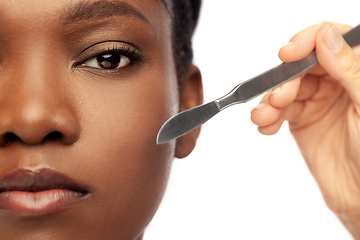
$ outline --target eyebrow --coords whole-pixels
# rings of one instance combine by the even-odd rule
[[[86,0],[87,1],[82,1],[77,3],[66,10],[64,16],[64,25],[71,25],[71,24],[86,20],[103,20],[113,16],[128,16],[135,17],[149,24],[148,20],[135,8],[129,4],[125,2],[104,0],[94,1],[91,2]]]

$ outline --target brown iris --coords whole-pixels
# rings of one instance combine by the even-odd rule
[[[121,59],[121,58],[120,54],[108,53],[109,54],[98,55],[96,58],[96,59],[98,63],[99,67],[106,69],[114,69],[118,67],[120,63]]]

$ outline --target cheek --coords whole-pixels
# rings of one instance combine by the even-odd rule
[[[94,205],[101,203],[102,208],[95,208],[99,216],[106,216],[101,222],[111,231],[115,229],[121,231],[120,227],[114,228],[110,227],[116,223],[132,230],[144,229],[156,211],[165,190],[174,155],[175,141],[162,145],[156,145],[156,136],[158,131],[167,118],[177,112],[178,106],[178,96],[176,80],[167,78],[161,75],[145,74],[135,80],[127,80],[105,84],[94,83],[81,86],[82,92],[88,93],[80,96],[78,101],[81,105],[81,122],[82,134],[77,144],[81,159],[79,165],[83,170],[94,189],[95,194],[93,200]],[[132,221],[131,227],[127,224]]]

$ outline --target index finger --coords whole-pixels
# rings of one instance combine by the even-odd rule
[[[280,49],[279,54],[279,58],[284,62],[290,62],[297,61],[306,57],[315,48],[316,40],[316,33],[322,26],[329,22],[322,22],[324,23],[317,24],[309,27],[301,31],[292,37],[289,43]],[[353,27],[346,25],[333,23],[342,35],[347,32]]]

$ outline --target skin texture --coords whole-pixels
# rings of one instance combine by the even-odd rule
[[[137,11],[125,11],[119,15],[92,18],[102,14],[94,14],[85,19],[63,16],[72,13],[78,2],[90,4],[97,1],[63,0],[55,1],[35,0],[29,1],[0,1],[0,157],[0,178],[18,169],[34,170],[49,168],[57,171],[88,187],[91,194],[87,199],[58,212],[39,216],[26,217],[0,210],[0,237],[5,240],[46,239],[113,239],[122,240],[141,239],[145,228],[155,213],[165,190],[172,163],[174,157],[185,157],[192,151],[199,133],[199,128],[179,139],[162,145],[156,145],[156,134],[163,122],[176,112],[202,104],[201,78],[199,70],[192,64],[186,75],[184,91],[179,95],[171,43],[171,21],[169,13],[159,0],[122,0]],[[141,52],[142,58],[116,70],[105,70],[85,63],[96,55],[115,47],[124,47]]]
[[[336,214],[356,239],[360,239],[360,166],[359,162],[360,156],[360,83],[360,68],[359,47],[351,49],[340,35],[352,29],[348,26],[330,23],[323,23],[308,28],[295,35],[289,44],[281,49],[279,53],[280,59],[286,62],[296,61],[308,55],[312,49],[316,49],[319,65],[308,72],[286,83],[264,96],[260,105],[253,110],[251,118],[254,123],[258,125],[261,133],[269,135],[274,134],[278,131],[284,120],[288,120],[290,129],[299,147],[310,170],[318,184],[328,207]]]

